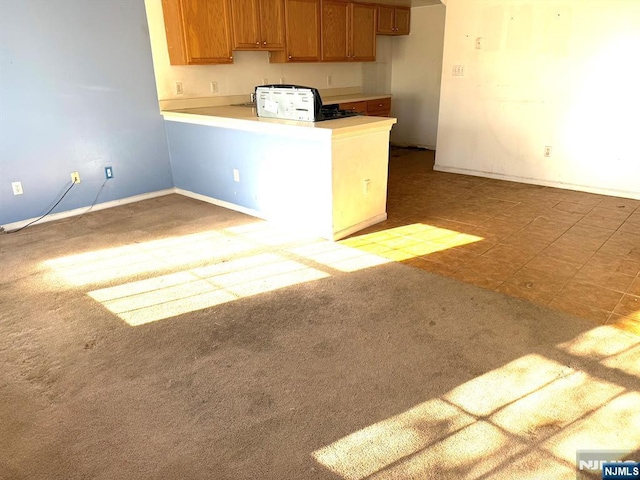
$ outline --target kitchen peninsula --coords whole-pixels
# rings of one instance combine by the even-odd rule
[[[326,239],[336,240],[386,219],[386,201],[388,168],[389,134],[396,118],[359,116],[319,122],[304,122],[259,118],[254,108],[239,106],[214,106],[161,111],[166,122],[175,187],[179,193],[268,220],[303,229]]]

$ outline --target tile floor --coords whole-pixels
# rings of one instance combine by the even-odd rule
[[[393,148],[391,154],[387,210],[388,220],[345,239],[341,243],[422,269],[527,300],[604,324],[612,324],[640,334],[640,201],[574,191],[433,171],[434,151]]]

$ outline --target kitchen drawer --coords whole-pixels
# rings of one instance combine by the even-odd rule
[[[367,101],[367,115],[372,116],[382,116],[386,117],[390,115],[391,103],[391,98],[388,97],[379,99]]]
[[[361,101],[360,102],[356,102],[342,103],[338,105],[341,110],[348,110],[356,112],[362,114],[367,115],[367,101]]]

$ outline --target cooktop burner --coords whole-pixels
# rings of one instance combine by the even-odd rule
[[[359,114],[350,110],[343,110],[339,109],[337,105],[331,105],[327,106],[322,106],[318,118],[316,118],[316,121],[320,121],[336,119],[350,117],[359,115]]]

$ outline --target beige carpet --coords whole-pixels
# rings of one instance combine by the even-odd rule
[[[575,449],[603,448],[640,450],[640,338],[522,301],[445,278],[343,246],[288,232],[252,218],[179,196],[172,195],[0,236],[0,363],[0,479],[386,479],[575,478]]]

